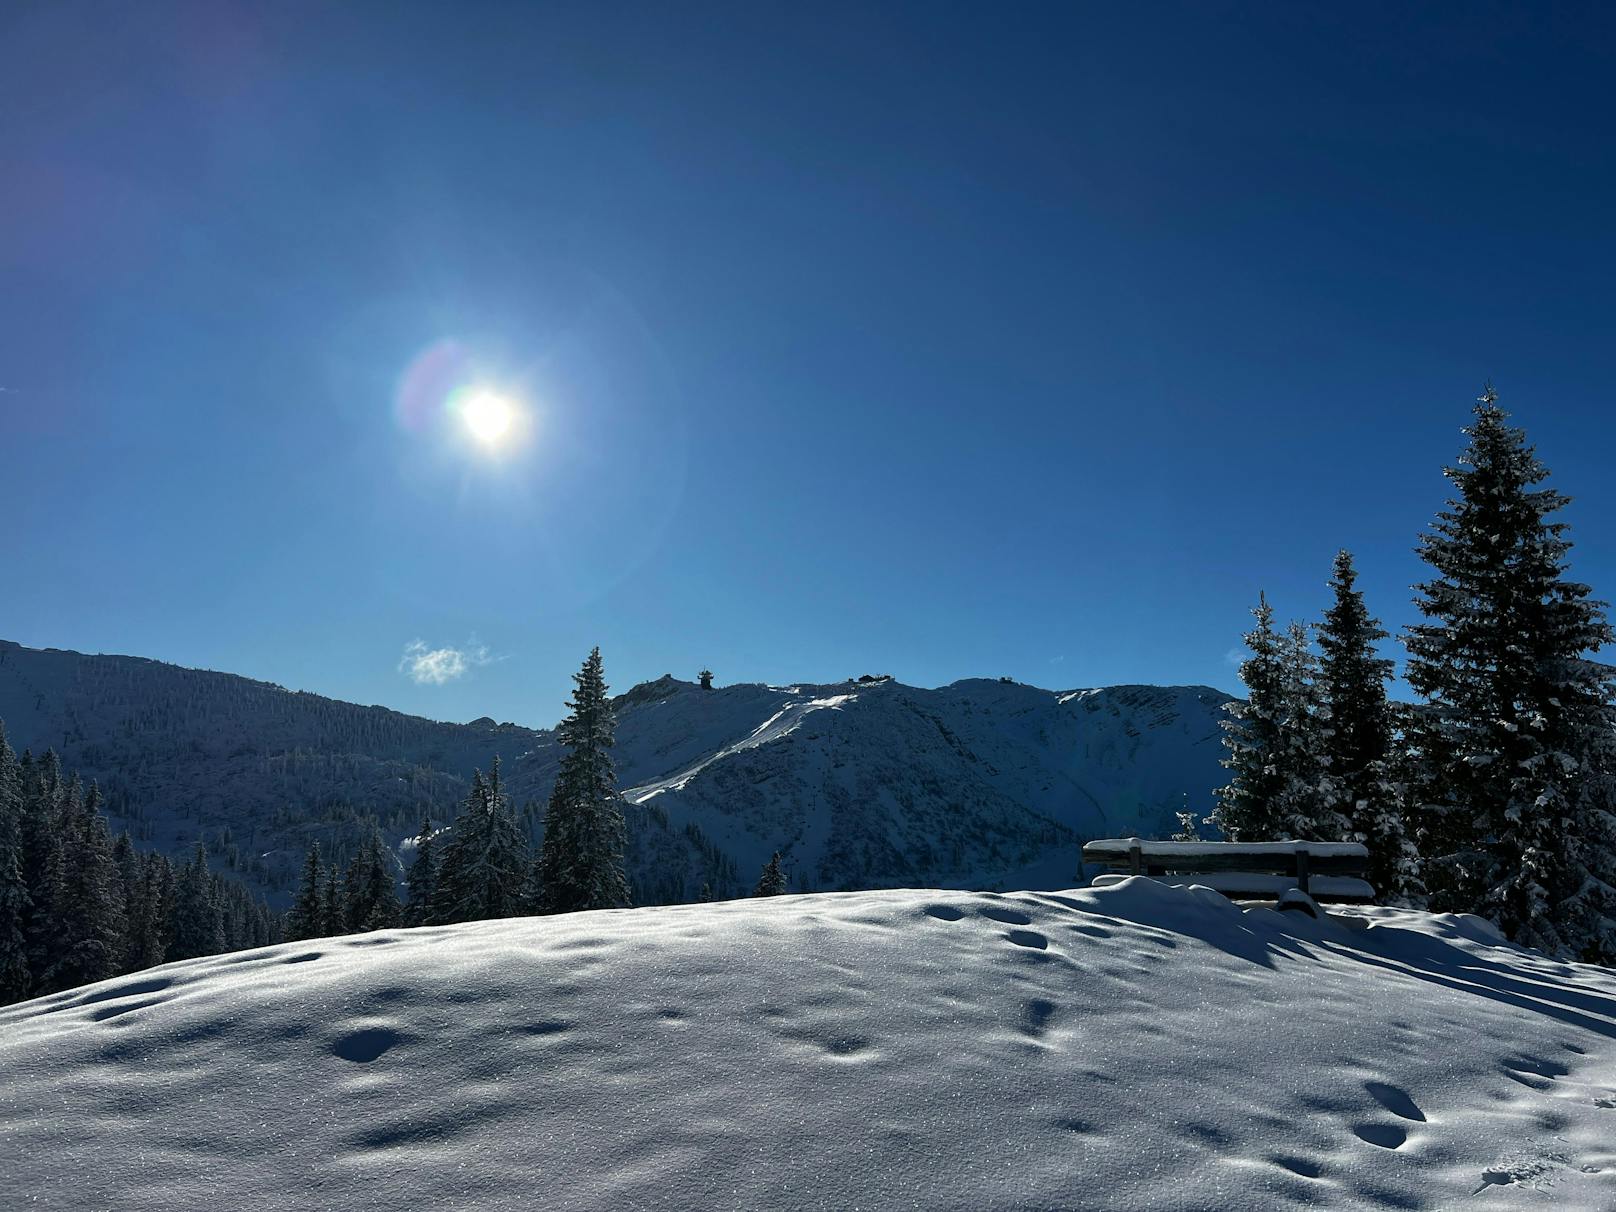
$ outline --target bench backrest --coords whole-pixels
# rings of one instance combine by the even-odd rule
[[[1368,869],[1368,851],[1362,844],[1295,840],[1249,843],[1151,841],[1133,838],[1095,840],[1083,845],[1082,860],[1137,874],[1195,873],[1222,871],[1268,872],[1297,876],[1305,873],[1362,876]]]
[[[1205,883],[1231,896],[1273,897],[1288,885],[1346,900],[1370,900],[1375,890],[1361,878],[1367,873],[1368,851],[1362,844],[1295,840],[1249,843],[1149,841],[1135,838],[1093,840],[1083,846],[1082,860],[1132,874],[1156,877],[1209,874]]]

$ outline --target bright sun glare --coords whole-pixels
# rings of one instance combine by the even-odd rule
[[[468,428],[475,437],[484,444],[493,445],[508,433],[515,420],[516,411],[510,401],[492,392],[480,391],[466,400],[461,409],[463,418]]]

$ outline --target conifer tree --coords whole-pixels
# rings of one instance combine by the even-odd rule
[[[349,932],[340,886],[336,861],[326,866],[325,881],[321,899],[321,925],[319,937],[335,937]]]
[[[351,930],[373,930],[397,925],[400,912],[391,860],[378,828],[373,824],[365,843],[350,862],[345,881],[346,919]]]
[[[1409,682],[1426,701],[1411,729],[1432,908],[1478,912],[1493,919],[1513,940],[1555,955],[1616,964],[1616,716],[1611,702],[1616,672],[1588,655],[1613,641],[1612,629],[1587,586],[1568,580],[1567,524],[1553,519],[1569,498],[1541,485],[1549,473],[1488,389],[1477,405],[1458,464],[1444,471],[1457,492],[1421,539],[1420,552],[1434,574],[1416,589],[1424,621],[1408,630]]]
[[[287,916],[285,931],[288,940],[297,940],[321,937],[325,923],[324,898],[325,873],[319,845],[316,840],[311,846],[307,854],[298,890]]]
[[[757,897],[775,896],[784,893],[787,888],[787,881],[781,865],[781,854],[776,850],[763,869],[753,895]]]
[[[1231,771],[1230,782],[1218,792],[1219,802],[1210,819],[1230,841],[1272,840],[1280,836],[1276,807],[1283,781],[1274,758],[1282,744],[1281,727],[1285,673],[1282,644],[1273,627],[1273,610],[1262,593],[1253,612],[1257,625],[1243,637],[1250,654],[1238,670],[1247,691],[1246,701],[1231,701],[1225,708],[1231,718],[1223,722],[1224,742],[1229,754],[1221,764]]]
[[[1320,841],[1343,841],[1350,827],[1345,817],[1333,809],[1333,777],[1325,750],[1318,679],[1318,658],[1313,652],[1307,627],[1300,622],[1290,623],[1283,643],[1278,744],[1271,758],[1280,785],[1272,808],[1277,825],[1276,837]]]
[[[1331,809],[1346,819],[1345,840],[1363,842],[1370,853],[1368,876],[1382,904],[1420,905],[1424,890],[1419,880],[1418,855],[1405,827],[1400,791],[1395,775],[1394,714],[1384,686],[1393,676],[1393,662],[1378,656],[1374,645],[1388,636],[1366,607],[1350,553],[1342,549],[1335,558],[1330,586],[1334,597],[1317,632],[1321,652],[1319,680],[1324,747],[1331,779]]]
[[[121,886],[103,816],[99,810],[99,791],[93,784],[87,796],[75,778],[63,793],[58,812],[58,843],[49,868],[47,895],[50,911],[51,943],[37,978],[38,992],[50,992],[105,979],[122,971],[125,956],[124,911]]]
[[[151,966],[164,962],[168,958],[172,937],[170,927],[177,875],[174,865],[165,854],[147,855],[145,876],[147,883],[144,907],[149,920],[145,923],[146,933],[141,942],[149,958],[142,966]]]
[[[170,945],[168,958],[172,960],[192,958],[220,953],[226,947],[221,911],[215,897],[213,880],[208,869],[205,845],[199,840],[194,848],[192,860],[177,872],[170,919]]]
[[[17,1001],[27,996],[31,982],[25,932],[30,901],[23,874],[22,851],[22,794],[18,764],[0,722],[0,1004]]]
[[[438,861],[433,842],[431,819],[424,818],[416,839],[415,854],[407,879],[407,900],[404,911],[404,921],[410,925],[433,924],[432,909],[436,886]]]
[[[500,763],[496,756],[486,779],[477,771],[467,802],[454,824],[438,869],[433,906],[434,921],[458,922],[517,916],[528,910],[523,894],[528,887],[530,862],[526,834],[517,821],[501,785]]]
[[[133,971],[134,941],[138,928],[138,915],[140,907],[142,860],[127,829],[113,840],[111,854],[117,873],[124,914],[124,925],[119,966],[120,971]]]
[[[543,914],[545,903],[543,887],[543,876],[542,857],[536,853],[529,865],[521,896],[523,912],[530,915]]]
[[[575,688],[568,702],[569,713],[557,729],[558,740],[566,749],[547,808],[541,855],[541,879],[546,912],[562,912],[619,907],[630,903],[623,863],[626,829],[610,754],[613,743],[614,715],[606,693],[601,656],[597,646],[574,677]]]
[[[174,879],[173,868],[166,857],[158,854],[136,854],[135,859],[136,872],[132,893],[126,901],[126,953],[124,967],[126,971],[136,971],[163,963],[167,957],[169,919],[171,914]]]
[[[28,898],[25,932],[32,987],[37,991],[47,969],[56,961],[57,937],[54,926],[55,900],[65,876],[62,821],[62,799],[68,790],[55,750],[48,750],[38,761],[25,760],[26,770],[22,779],[21,865]]]

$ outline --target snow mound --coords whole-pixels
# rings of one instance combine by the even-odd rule
[[[182,962],[0,1010],[0,1206],[67,1209],[726,1208],[1183,1209],[1616,1207],[1616,973],[1554,962],[1505,944],[1479,920],[1364,909],[1369,925],[1233,905],[1210,891],[1134,879],[1096,890],[1005,895],[935,891],[830,894],[381,932]]]

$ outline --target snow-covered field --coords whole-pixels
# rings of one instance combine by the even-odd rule
[[[171,965],[0,1011],[0,1207],[70,1209],[1052,1208],[1616,1208],[1616,973],[1548,961],[1500,943],[1479,920],[1368,909],[1366,930],[1135,879],[1097,890],[1003,895],[924,891],[829,894],[420,929],[295,944]]]

